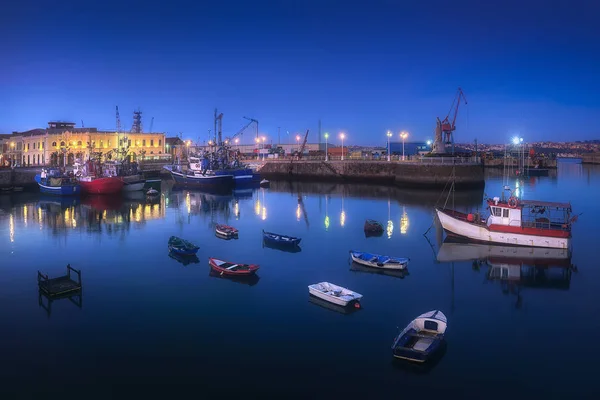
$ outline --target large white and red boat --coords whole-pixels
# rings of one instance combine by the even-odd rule
[[[570,203],[564,203],[518,199],[517,197],[512,196],[507,199],[496,197],[486,200],[491,214],[485,219],[478,214],[467,214],[452,210],[436,208],[436,212],[444,230],[452,234],[473,240],[483,242],[522,246],[566,249],[571,247],[571,225],[578,218],[570,215],[572,211]]]
[[[78,179],[82,193],[95,194],[112,194],[120,192],[125,184],[118,176],[107,176],[103,174],[101,165],[90,160],[83,164],[74,164],[74,172]]]

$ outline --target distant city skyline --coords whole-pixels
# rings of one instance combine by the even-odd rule
[[[600,42],[594,2],[579,0],[549,6],[537,0],[504,2],[502,7],[476,1],[407,3],[374,0],[368,4],[326,0],[297,3],[282,1],[228,1],[194,4],[171,1],[168,6],[138,1],[84,3],[67,0],[55,5],[40,1],[6,3],[0,18],[0,35],[11,39],[3,44],[3,61],[0,65],[0,134],[45,127],[48,121],[65,120],[104,130],[116,129],[115,106],[119,106],[123,131],[131,128],[133,111],[141,108],[146,129],[154,117],[153,130],[196,141],[207,141],[213,133],[213,109],[223,112],[223,136],[231,136],[247,122],[243,117],[258,119],[261,133],[277,144],[279,127],[282,141],[288,143],[308,129],[310,142],[318,142],[319,119],[322,133],[329,132],[329,143],[340,144],[339,132],[345,132],[345,144],[370,145],[387,142],[386,132],[409,131],[409,141],[433,140],[436,117],[446,118],[459,85],[464,91],[469,104],[460,106],[455,131],[456,142],[508,142],[515,134],[530,142],[600,139],[597,117],[600,113],[600,78],[596,71]],[[252,137],[246,133],[243,143],[251,143]]]

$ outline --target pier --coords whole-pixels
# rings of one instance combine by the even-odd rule
[[[597,153],[591,153],[583,154],[582,157],[582,163],[585,164],[593,164],[600,165],[600,152],[595,152]]]
[[[483,168],[481,163],[459,158],[432,158],[420,160],[396,162],[355,160],[341,161],[286,160],[278,161],[267,161],[260,169],[261,177],[273,180],[354,182],[389,185],[406,188],[428,188],[435,189],[445,187],[452,179],[455,183],[455,187],[465,189],[481,188],[485,186]]]

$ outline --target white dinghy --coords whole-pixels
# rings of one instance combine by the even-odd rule
[[[309,292],[313,296],[343,307],[353,303],[356,308],[360,308],[360,301],[363,295],[343,287],[327,282],[322,282],[314,284],[308,286]]]

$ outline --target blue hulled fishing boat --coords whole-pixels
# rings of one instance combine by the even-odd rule
[[[41,192],[45,194],[49,194],[61,196],[78,196],[81,192],[81,188],[78,182],[74,176],[69,176],[64,174],[57,168],[51,168],[47,169],[42,169],[41,174],[35,175],[34,179],[38,184]]]

